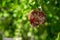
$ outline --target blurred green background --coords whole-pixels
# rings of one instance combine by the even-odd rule
[[[16,37],[20,37],[21,39],[22,40],[60,40],[60,0],[0,0],[0,31],[2,31],[4,36],[7,37],[12,38]],[[28,20],[27,16],[32,9],[36,9],[35,8],[39,9],[43,9],[42,10],[46,15],[46,21],[43,25],[39,25],[39,27],[37,28],[31,28],[30,26],[30,22]]]

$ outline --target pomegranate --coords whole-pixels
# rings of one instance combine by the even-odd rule
[[[36,26],[40,24],[40,25],[45,23],[46,17],[46,16],[42,11],[38,10],[33,10],[29,13],[28,18],[29,22],[30,21],[31,26]]]

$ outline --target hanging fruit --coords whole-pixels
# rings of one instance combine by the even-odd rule
[[[40,10],[33,10],[29,13],[28,18],[29,22],[30,21],[31,26],[35,26],[39,25],[44,24],[46,19],[46,15]]]

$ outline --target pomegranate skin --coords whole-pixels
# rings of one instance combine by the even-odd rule
[[[28,19],[32,27],[33,26],[37,26],[45,23],[46,19],[46,15],[41,11],[39,10],[34,10],[30,11],[30,13],[28,15]]]

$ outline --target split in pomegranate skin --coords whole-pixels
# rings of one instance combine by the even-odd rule
[[[31,26],[35,26],[40,25],[45,23],[46,17],[46,16],[42,11],[38,10],[33,10],[29,13],[28,18],[29,22],[30,21]]]

